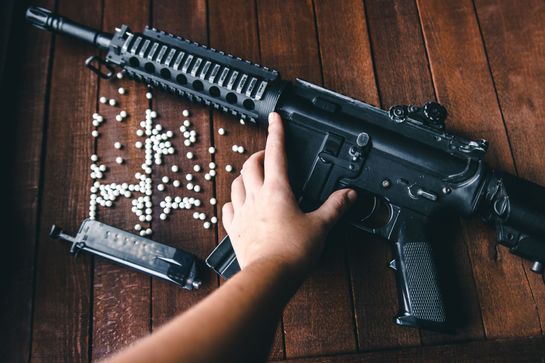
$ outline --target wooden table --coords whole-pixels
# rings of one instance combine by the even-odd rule
[[[243,127],[228,117],[157,92],[149,103],[143,87],[126,80],[102,81],[83,67],[83,60],[97,50],[71,40],[40,32],[21,21],[25,4],[16,2],[3,87],[11,92],[3,99],[9,104],[3,121],[9,153],[10,187],[6,196],[9,228],[4,229],[3,251],[2,328],[0,360],[7,362],[78,362],[101,358],[154,330],[175,315],[189,308],[219,286],[215,275],[206,271],[206,284],[195,293],[88,256],[70,257],[67,245],[49,239],[48,230],[54,222],[73,234],[88,212],[90,155],[96,152],[110,169],[104,181],[131,182],[142,161],[142,154],[132,146],[137,139],[134,131],[148,104],[159,113],[162,125],[176,131],[182,119],[181,110],[188,107],[201,137],[194,151],[205,165],[212,158],[205,150],[213,142],[220,151],[214,157],[221,169],[228,161],[239,167],[246,156],[229,152],[232,144],[243,144],[250,153],[263,148],[264,134],[251,127]],[[545,5],[542,0],[416,0],[315,1],[125,0],[40,0],[35,2],[88,25],[109,31],[123,23],[138,32],[147,24],[278,69],[286,79],[299,77],[385,108],[402,103],[420,104],[436,99],[449,109],[448,130],[474,139],[484,137],[491,142],[487,162],[545,186],[545,161],[542,143],[545,135]],[[398,306],[393,273],[386,268],[391,252],[387,244],[347,229],[330,245],[323,260],[285,309],[270,359],[311,362],[382,361],[542,361],[545,357],[545,288],[541,277],[529,271],[529,263],[511,255],[504,247],[496,247],[494,232],[476,220],[455,222],[455,228],[446,231],[443,264],[449,272],[449,289],[466,326],[453,336],[398,327],[391,322]],[[154,239],[192,251],[204,259],[224,234],[223,229],[205,230],[185,212],[178,212],[165,221],[158,220],[160,194],[155,193]],[[136,222],[127,199],[112,208],[99,210],[99,219],[130,230]],[[216,195],[220,205],[229,199],[229,185],[235,174],[220,172],[214,183],[203,183],[202,201]],[[131,114],[123,126],[112,120],[118,109],[97,103],[98,96],[116,97]],[[101,112],[107,119],[97,140],[90,137],[92,113]],[[193,164],[180,153],[168,160],[186,170]],[[172,174],[163,166],[154,168],[153,181]],[[220,213],[220,208],[204,203],[202,210],[211,215]],[[128,146],[120,152],[111,147],[117,139]],[[119,85],[130,89],[127,96],[116,95]],[[118,167],[113,160],[121,153],[127,162]],[[215,130],[225,126],[229,135],[220,138]]]

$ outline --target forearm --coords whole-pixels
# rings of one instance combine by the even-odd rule
[[[220,288],[197,305],[164,326],[154,334],[143,339],[133,346],[111,358],[111,362],[157,362],[161,363],[172,362],[201,362],[220,361],[224,362],[257,361],[266,359],[282,310],[302,281],[302,272],[292,270],[281,264],[270,260],[258,260],[245,268]]]

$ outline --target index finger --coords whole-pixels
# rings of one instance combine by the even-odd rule
[[[269,180],[285,181],[286,183],[288,179],[287,164],[284,137],[285,139],[284,129],[281,117],[278,113],[274,112],[269,114],[269,126],[268,130],[269,132],[266,143],[264,164],[265,176],[265,181]]]

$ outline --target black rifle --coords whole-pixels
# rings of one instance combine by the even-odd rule
[[[302,209],[307,211],[316,208],[337,188],[354,188],[358,193],[360,201],[347,218],[354,226],[387,239],[393,243],[394,260],[389,264],[396,272],[400,304],[400,311],[395,320],[399,325],[444,331],[449,328],[426,226],[432,217],[446,212],[465,217],[477,215],[496,229],[498,242],[508,247],[512,253],[535,262],[531,270],[542,274],[545,261],[545,188],[509,174],[489,169],[483,161],[488,145],[485,140],[472,141],[445,132],[446,109],[437,103],[429,102],[422,107],[411,105],[395,106],[386,111],[299,79],[292,82],[281,80],[278,72],[174,35],[148,27],[141,33],[134,33],[124,24],[111,35],[78,24],[42,8],[32,7],[27,10],[27,19],[36,27],[72,36],[107,51],[105,59],[93,55],[84,64],[103,78],[112,78],[115,65],[121,68],[128,77],[230,114],[248,123],[266,126],[268,114],[273,111],[279,112],[285,122],[290,182]],[[207,259],[209,265],[226,279],[240,270],[230,242],[227,237]]]

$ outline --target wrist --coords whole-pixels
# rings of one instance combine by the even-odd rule
[[[273,283],[278,283],[284,289],[291,292],[290,295],[295,292],[302,283],[308,273],[308,269],[306,264],[287,260],[281,256],[275,256],[274,255],[261,257],[253,261],[245,267],[243,271],[250,273]]]

